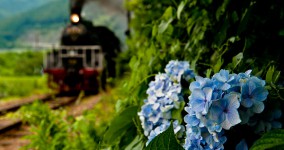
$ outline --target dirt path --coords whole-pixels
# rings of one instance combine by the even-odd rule
[[[25,136],[31,134],[29,131],[29,126],[27,125],[21,125],[20,127],[13,129],[2,134],[0,134],[0,150],[17,150],[21,148],[23,146],[27,144],[28,144],[29,141],[22,138]],[[99,95],[91,96],[84,98],[81,100],[71,105],[66,108],[67,110],[68,115],[77,116],[81,115],[85,110],[87,110],[91,109],[100,101],[101,97],[100,93]]]

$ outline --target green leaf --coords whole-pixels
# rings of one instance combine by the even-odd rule
[[[270,66],[266,74],[266,82],[273,82],[273,83],[277,82],[280,76],[280,71],[275,70],[275,67],[274,66]]]
[[[222,59],[220,58],[217,62],[213,67],[214,74],[215,73],[217,73],[220,69],[223,63]]]
[[[243,58],[243,53],[242,52],[233,57],[231,66],[232,68],[233,69],[234,69],[239,65]]]
[[[108,144],[114,144],[122,135],[123,137],[123,133],[127,132],[128,129],[132,126],[134,126],[133,119],[137,116],[137,112],[138,108],[137,106],[133,106],[126,108],[124,111],[117,115],[111,123],[109,128],[105,134],[104,137],[105,142]]]
[[[182,114],[183,109],[184,111],[185,102],[184,101],[180,103],[179,104],[179,109],[176,109],[172,111],[172,118],[177,120],[180,122],[178,123],[182,123],[183,119]]]
[[[169,128],[167,130],[160,134],[152,140],[146,148],[146,150],[183,150],[182,146],[178,143],[175,137],[174,132],[174,131],[172,123]]]
[[[157,25],[154,25],[152,28],[152,37],[156,36],[158,32],[158,28]]]
[[[138,67],[139,63],[139,61],[138,61],[136,56],[133,56],[130,61],[129,63],[129,67],[132,69],[136,69]]]
[[[238,15],[236,11],[233,11],[232,15],[231,16],[234,23],[236,23],[239,19]]]
[[[278,34],[280,36],[284,36],[284,29],[281,29]]]
[[[272,82],[272,80],[275,68],[274,70],[274,66],[272,66],[270,67],[269,68],[266,74],[266,82]]]
[[[162,20],[160,24],[159,25],[158,33],[160,34],[166,31],[169,26],[169,24],[174,20],[172,18],[167,21]]]
[[[180,19],[181,12],[182,12],[186,3],[187,2],[182,1],[179,5],[177,11],[177,18]]]
[[[273,81],[271,82],[276,83],[277,82],[280,76],[280,74],[281,72],[276,70],[273,75]]]
[[[212,69],[207,69],[206,73],[206,77],[209,78],[211,77]]]
[[[216,18],[219,22],[220,17],[225,13],[227,6],[230,1],[228,0],[224,0],[224,1],[221,6],[217,9],[216,14]]]
[[[173,7],[169,6],[164,13],[162,17],[164,20],[171,20],[169,19],[173,18]]]
[[[132,142],[128,145],[127,146],[125,149],[126,150],[142,150],[144,148],[145,142],[143,140],[143,135],[137,135]]]
[[[251,150],[263,150],[273,148],[277,148],[282,147],[283,149],[284,143],[284,130],[282,129],[276,129],[264,134],[261,138],[256,141],[250,149]]]

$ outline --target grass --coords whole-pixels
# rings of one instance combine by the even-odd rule
[[[47,77],[45,76],[31,76],[15,77],[17,76],[10,77],[12,76],[6,77],[0,76],[0,100],[6,100],[15,99],[13,98],[28,96],[34,94],[39,94],[49,92],[49,90],[47,86]]]

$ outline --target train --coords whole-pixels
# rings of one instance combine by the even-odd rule
[[[106,79],[109,77],[115,78],[116,74],[115,65],[116,67],[115,59],[120,51],[120,42],[113,32],[106,27],[102,26],[94,26],[92,22],[86,20],[81,16],[82,4],[78,3],[71,3],[70,16],[70,22],[63,30],[60,41],[60,46],[52,48],[52,50],[47,53],[44,60],[44,71],[48,76],[48,86],[52,89],[54,89],[61,93],[66,92],[84,91],[91,92],[97,92],[101,89],[105,90],[106,86]]]

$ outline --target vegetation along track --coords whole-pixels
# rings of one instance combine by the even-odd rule
[[[0,105],[0,114],[1,112],[0,121],[0,134],[1,134],[15,127],[19,126],[22,122],[20,118],[14,118],[4,117],[7,113],[16,111],[19,108],[24,105],[29,104],[33,102],[38,100],[46,102],[52,109],[56,109],[62,106],[67,105],[73,102],[78,98],[74,96],[70,97],[63,97],[48,95],[41,95],[39,96],[32,96],[32,97],[20,100],[13,101],[8,103],[4,103]]]
[[[67,110],[67,114],[71,116],[78,116],[80,115],[86,110],[92,109],[100,100],[103,94],[97,94],[99,95],[94,95],[86,97],[82,97],[77,95],[77,97],[72,97],[56,96],[56,98],[49,97],[49,99],[44,100],[51,108],[55,109],[63,106]],[[18,124],[8,128],[8,129],[0,131],[0,150],[17,150],[21,148],[23,146],[28,144],[30,142],[26,139],[23,139],[22,137],[33,134],[33,133],[30,132],[30,128],[28,124],[21,123],[20,119]],[[0,119],[0,124],[1,126],[2,122]]]

